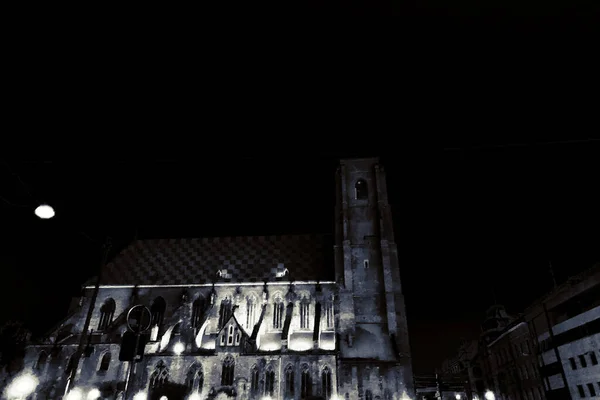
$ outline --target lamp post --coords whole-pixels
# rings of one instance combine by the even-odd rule
[[[107,237],[103,246],[102,258],[96,280],[86,318],[78,346],[73,356],[71,370],[65,386],[65,396],[68,394],[74,382],[84,348],[86,344],[86,340],[98,293],[99,293],[100,284],[104,267],[106,263],[111,246],[111,241],[110,237]]]

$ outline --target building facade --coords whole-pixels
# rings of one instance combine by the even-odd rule
[[[546,395],[549,400],[562,399],[596,398],[600,397],[600,307],[600,263],[592,268],[574,277],[528,308],[525,313],[537,353],[537,364],[540,370]]]
[[[137,240],[104,267],[81,362],[74,362],[94,292],[94,286],[85,286],[81,297],[75,300],[66,318],[43,340],[28,347],[25,362],[40,378],[36,399],[57,399],[64,395],[69,379],[69,390],[80,390],[83,395],[97,388],[102,398],[129,399],[138,394],[154,399],[211,398],[224,394],[237,399],[307,399],[313,397],[355,399],[397,399],[414,393],[411,359],[405,310],[384,169],[376,158],[342,160],[336,175],[336,214],[333,241],[326,235],[298,235],[188,239]],[[138,340],[144,356],[138,362],[126,361],[127,314],[135,304],[148,307],[150,327]]]

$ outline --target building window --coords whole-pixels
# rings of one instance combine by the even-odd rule
[[[585,358],[585,355],[580,355],[578,356],[582,367],[585,368],[587,367],[587,362]]]
[[[232,304],[231,299],[227,298],[225,298],[221,303],[219,314],[219,322],[218,327],[220,328],[224,326],[231,316],[232,312]]]
[[[364,268],[367,269],[369,268],[369,260],[365,259],[363,262]]]
[[[201,328],[201,325],[204,314],[204,310],[205,304],[204,298],[200,297],[193,302],[192,311],[192,326],[196,331]]]
[[[576,370],[577,368],[576,362],[574,358],[572,357],[570,358],[569,359],[572,370]]]
[[[189,392],[201,392],[203,387],[203,371],[201,365],[197,364],[193,364],[188,371],[186,382],[187,387]]]
[[[104,302],[104,303],[100,309],[100,317],[98,325],[98,331],[102,331],[106,329],[112,321],[116,307],[115,301],[111,297]]]
[[[310,301],[306,298],[301,301],[300,306],[300,329],[310,329]]]
[[[234,368],[235,366],[233,357],[231,355],[227,355],[223,363],[222,371],[221,384],[223,386],[229,386],[233,385],[234,373]]]
[[[285,372],[285,398],[294,398],[294,369],[292,365],[291,364],[286,367]]]
[[[373,400],[373,396],[371,390],[366,390],[365,393],[365,400]]]
[[[307,364],[304,364],[302,368],[301,379],[301,398],[303,399],[308,397],[312,395],[312,382],[309,368]]]
[[[153,373],[150,378],[150,385],[151,389],[163,387],[169,380],[169,373],[168,369],[162,360],[157,363],[157,364]]]
[[[598,365],[598,361],[595,352],[589,352],[592,365]]]
[[[322,392],[325,398],[328,399],[331,397],[332,391],[331,376],[331,372],[330,370],[327,366],[323,369],[322,374]]]
[[[368,199],[368,190],[366,181],[362,179],[360,179],[356,182],[355,187],[355,198],[361,200]]]
[[[592,383],[588,383],[587,386],[591,397],[595,397],[596,395],[596,391]]]
[[[153,302],[150,309],[151,313],[151,326],[159,326],[162,324],[166,307],[166,303],[163,298],[159,296]]]
[[[34,368],[40,370],[44,368],[45,364],[46,364],[48,359],[48,355],[45,351],[41,351],[39,355],[38,359]]]
[[[277,330],[278,330],[282,329],[283,325],[284,306],[283,302],[281,298],[277,298],[274,303],[273,306],[273,328]]]
[[[109,367],[111,359],[111,354],[110,352],[106,352],[102,357],[99,369],[99,371],[107,371]]]
[[[334,312],[333,303],[332,301],[328,301],[325,305],[325,314],[324,318],[325,324],[325,329],[328,330],[332,330],[334,327]]]
[[[234,335],[234,329],[233,325],[230,325],[228,331],[228,335],[227,344],[229,345],[233,345]]]
[[[577,385],[577,390],[578,388],[579,395],[581,398],[585,398],[585,391],[583,386],[581,385]]]
[[[269,367],[265,374],[265,395],[268,396],[272,397],[274,395],[275,379],[275,374],[273,370]]]
[[[247,316],[246,325],[247,330],[251,332],[254,326],[256,319],[255,320],[256,314],[256,297],[252,296],[247,298],[247,308],[246,312]]]
[[[259,373],[257,365],[253,365],[251,369],[251,393],[254,397],[255,396],[259,393]]]
[[[236,328],[235,331],[235,344],[237,347],[240,343],[241,338],[241,334],[239,330],[239,329]]]

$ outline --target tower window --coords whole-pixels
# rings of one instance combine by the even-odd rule
[[[362,179],[360,179],[356,182],[355,187],[355,198],[361,200],[368,199],[368,189],[366,181]]]
[[[285,398],[294,398],[294,369],[292,365],[288,365],[285,370]]]
[[[328,330],[332,330],[334,327],[334,314],[333,303],[332,301],[328,301],[325,305],[325,329]]]
[[[247,299],[247,318],[246,327],[249,331],[254,328],[256,313],[256,298],[253,296]]]
[[[366,269],[370,268],[369,267],[369,260],[366,260],[366,258],[363,262],[365,270]]]
[[[254,365],[251,370],[251,394],[256,395],[259,391],[259,374],[258,369],[256,365]]]
[[[234,329],[232,325],[230,325],[229,328],[227,344],[230,345],[234,344],[233,343],[234,333],[233,334]]]
[[[302,368],[301,379],[301,398],[303,399],[308,397],[312,395],[312,383],[309,368],[307,364],[304,364]]]

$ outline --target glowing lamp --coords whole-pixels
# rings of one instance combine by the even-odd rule
[[[178,342],[174,345],[173,349],[174,353],[178,355],[180,355],[185,349],[184,343]]]
[[[147,396],[146,392],[142,391],[138,391],[133,397],[133,400],[147,400]]]
[[[455,396],[456,400],[461,400],[461,395],[460,394],[456,394]]]
[[[195,392],[189,395],[188,400],[201,400],[201,397],[199,393],[197,392]]]
[[[54,209],[50,206],[46,204],[43,204],[38,206],[35,210],[35,215],[39,217],[41,219],[49,219],[55,216],[55,214]]]
[[[39,382],[35,376],[31,374],[24,374],[16,377],[10,384],[6,389],[6,393],[8,398],[25,398],[34,392]]]
[[[485,393],[485,399],[488,400],[495,400],[495,396],[493,392],[489,390]]]
[[[65,400],[82,400],[83,398],[83,393],[81,389],[77,388],[74,388],[66,395]]]
[[[87,400],[96,400],[101,397],[100,389],[94,388],[90,390],[87,395]]]

